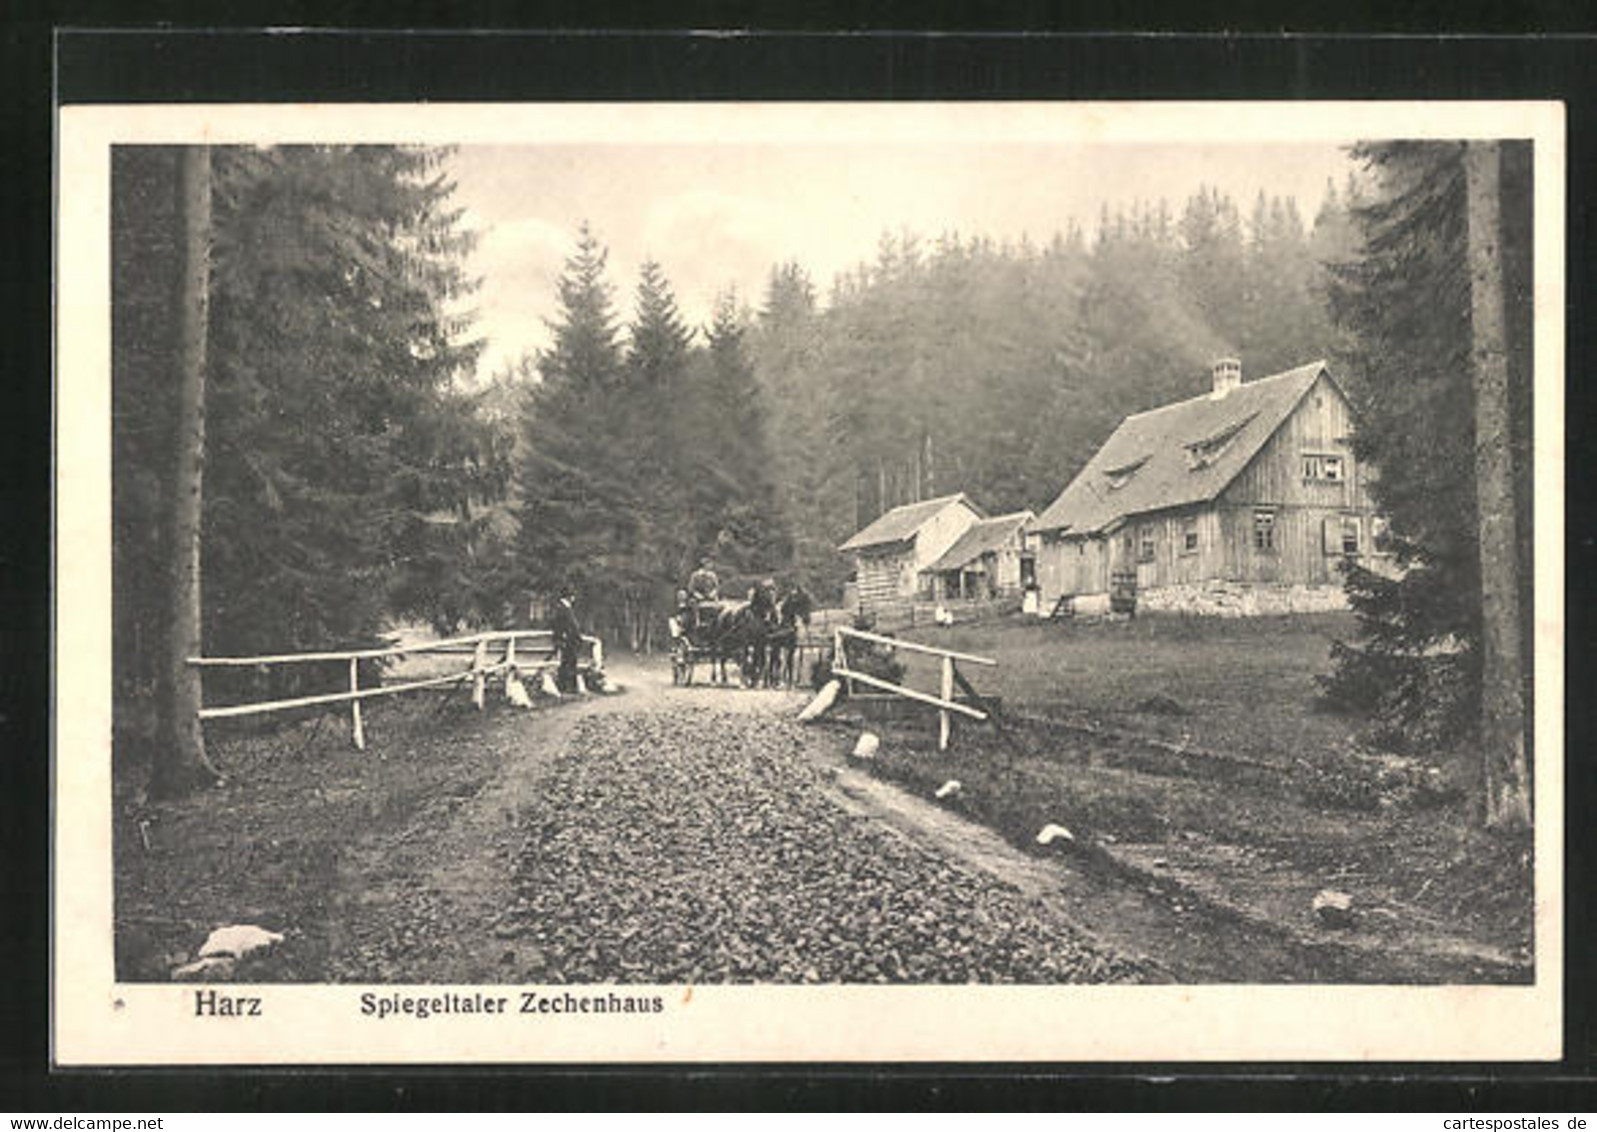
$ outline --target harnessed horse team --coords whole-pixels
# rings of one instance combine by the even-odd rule
[[[688,587],[677,591],[676,613],[671,619],[673,674],[676,683],[691,683],[696,660],[708,660],[719,683],[727,683],[727,662],[736,662],[743,685],[776,687],[794,684],[800,625],[809,623],[814,603],[803,587],[794,583],[779,594],[775,581],[768,578],[752,588],[744,601],[722,601],[713,573],[703,568],[691,577]]]

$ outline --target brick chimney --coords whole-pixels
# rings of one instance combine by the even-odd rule
[[[1210,399],[1220,400],[1242,383],[1241,364],[1239,359],[1232,357],[1223,357],[1213,361],[1212,372],[1213,385]]]

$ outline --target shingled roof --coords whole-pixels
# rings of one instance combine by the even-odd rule
[[[1218,400],[1206,394],[1127,417],[1058,498],[1035,520],[1032,530],[1062,530],[1082,534],[1098,532],[1127,516],[1212,500],[1244,469],[1280,426],[1319,377],[1328,371],[1322,360],[1285,372],[1240,385]]]
[[[970,528],[935,562],[925,569],[932,571],[947,571],[961,569],[986,553],[1001,548],[1022,526],[1035,517],[1033,512],[1027,510],[980,521]]]
[[[906,541],[914,536],[918,530],[948,506],[962,502],[968,506],[980,517],[983,513],[963,492],[899,506],[887,511],[839,546],[838,551],[859,550]]]

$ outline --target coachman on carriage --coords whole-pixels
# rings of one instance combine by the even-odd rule
[[[692,684],[696,663],[709,662],[713,680],[727,684],[727,662],[735,662],[744,687],[775,686],[793,683],[799,624],[809,622],[812,604],[802,588],[796,586],[779,596],[774,580],[768,578],[751,588],[745,601],[727,601],[720,596],[718,579],[706,562],[690,578],[687,586],[676,593],[676,607],[670,620],[673,682],[679,685]]]

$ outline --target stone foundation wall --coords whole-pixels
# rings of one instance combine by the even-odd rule
[[[1349,609],[1345,590],[1339,585],[1241,583],[1215,580],[1138,591],[1137,612],[1161,612],[1233,617],[1340,611]]]

